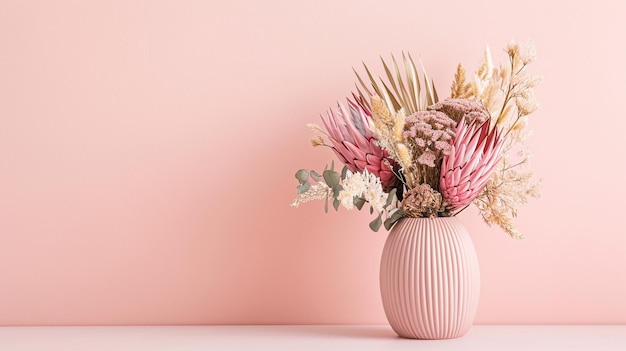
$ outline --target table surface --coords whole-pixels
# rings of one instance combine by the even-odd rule
[[[481,325],[475,326],[462,338],[447,340],[411,340],[397,337],[389,326],[371,325],[319,325],[313,326],[291,325],[287,326],[166,326],[100,327],[0,327],[0,350],[21,351],[32,351],[36,350],[57,351],[88,350],[92,351],[111,350],[137,351],[142,350],[174,350],[178,351],[213,350],[320,350],[324,351],[341,350],[435,350],[479,350],[483,351],[548,350],[581,350],[626,351],[626,325],[602,326],[575,326],[551,325],[535,326],[523,325],[493,326]]]

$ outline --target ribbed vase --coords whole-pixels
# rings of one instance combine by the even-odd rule
[[[384,246],[381,262],[380,283],[383,306],[388,320],[393,330],[401,337],[417,339],[445,339],[461,337],[469,330],[473,323],[477,309],[480,287],[480,276],[478,262],[474,247],[468,232],[457,217],[441,217],[437,218],[402,218],[391,230]]]

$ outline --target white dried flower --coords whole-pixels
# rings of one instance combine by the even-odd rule
[[[384,192],[379,178],[370,173],[366,169],[362,172],[353,173],[348,171],[345,178],[342,183],[343,189],[338,195],[338,199],[341,203],[343,207],[349,210],[354,207],[354,198],[362,198],[366,201],[379,213],[383,213],[386,202],[386,195]]]

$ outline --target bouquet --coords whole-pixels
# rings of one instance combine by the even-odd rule
[[[473,203],[477,206],[486,223],[498,225],[514,238],[523,237],[511,221],[517,214],[516,206],[527,202],[528,198],[538,196],[538,185],[528,168],[530,154],[523,145],[529,136],[528,117],[538,107],[532,90],[542,78],[528,74],[527,67],[534,59],[535,51],[531,44],[522,45],[512,42],[505,49],[509,61],[497,67],[493,66],[488,46],[481,64],[469,80],[462,64],[458,65],[451,87],[450,97],[440,101],[433,82],[422,67],[420,75],[410,54],[402,54],[402,68],[392,54],[392,65],[382,62],[386,79],[376,78],[364,63],[366,79],[356,72],[356,93],[322,117],[322,126],[310,123],[308,127],[318,134],[311,140],[313,146],[325,146],[331,148],[343,164],[342,170],[335,170],[334,162],[320,173],[313,170],[302,169],[296,172],[298,195],[291,205],[295,207],[310,200],[325,200],[326,213],[331,202],[334,208],[361,209],[367,205],[375,217],[369,226],[376,232],[383,225],[388,230],[402,217],[443,217],[456,215]]]

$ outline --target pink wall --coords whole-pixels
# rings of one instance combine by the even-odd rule
[[[295,193],[294,170],[306,167],[320,169],[334,158],[329,151],[310,148],[305,123],[317,121],[319,113],[352,90],[352,68],[363,60],[376,67],[378,55],[405,50],[420,55],[442,94],[447,90],[458,60],[473,68],[480,61],[483,45],[490,44],[497,62],[505,58],[500,49],[512,38],[535,41],[539,55],[533,70],[546,76],[536,93],[543,104],[532,120],[534,169],[543,179],[543,197],[522,209],[517,222],[528,238],[519,242],[482,223],[474,209],[461,215],[473,235],[481,263],[482,289],[477,323],[626,323],[626,254],[624,136],[626,121],[623,105],[626,79],[625,4],[619,1],[554,2],[452,1],[336,1],[14,1],[0,1],[0,325],[73,324],[374,323],[386,323],[378,292],[378,265],[385,234],[368,231],[368,214],[355,212],[324,215],[321,202],[296,209],[287,207]]]

